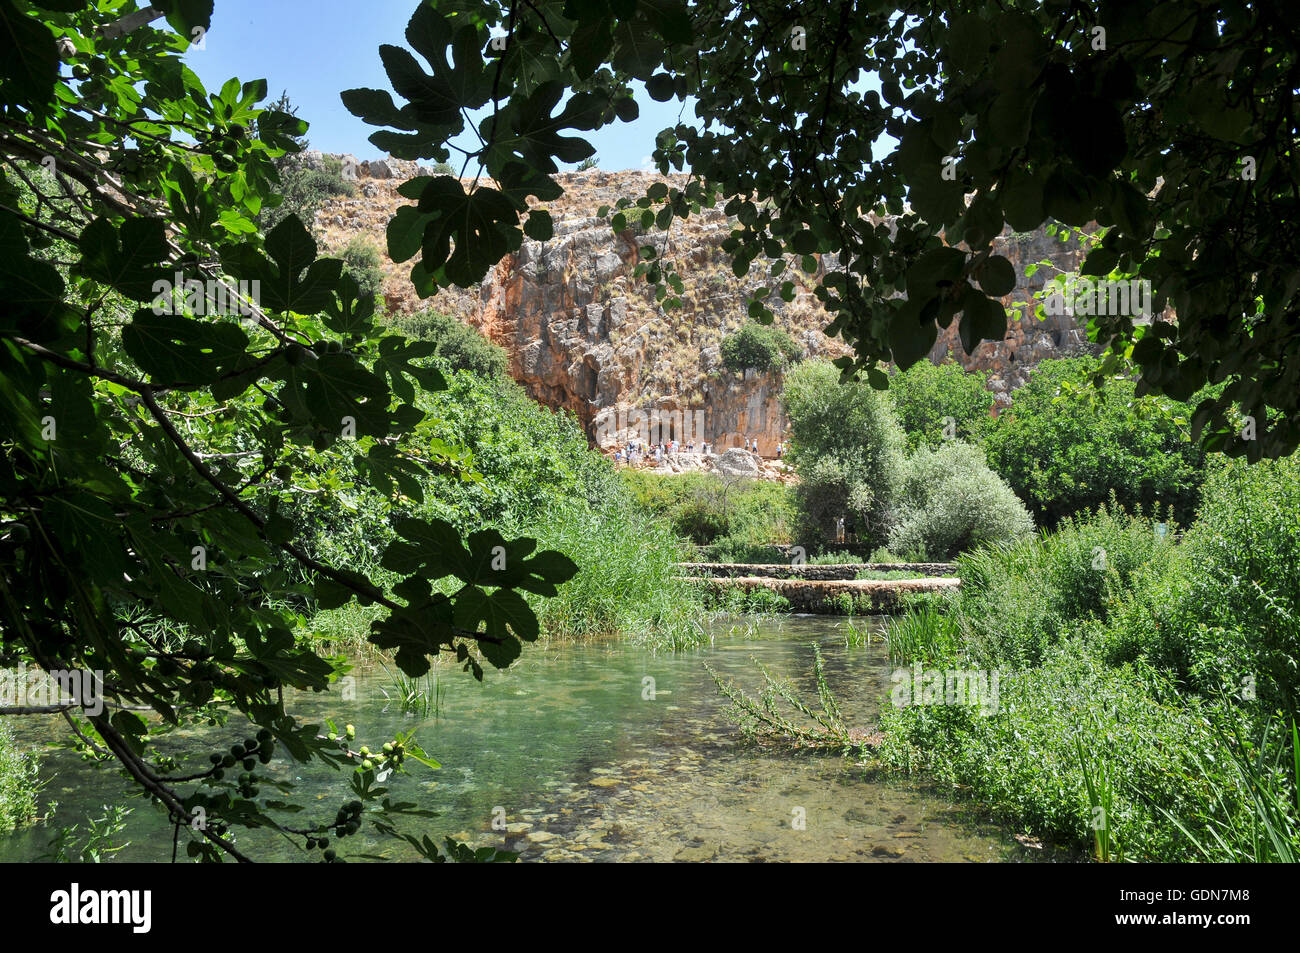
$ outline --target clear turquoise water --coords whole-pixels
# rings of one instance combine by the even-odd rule
[[[377,665],[356,669],[356,700],[346,703],[329,695],[303,695],[293,702],[300,717],[355,724],[358,742],[376,747],[397,730],[416,729],[417,742],[443,765],[437,772],[415,765],[392,785],[395,796],[440,813],[433,821],[402,822],[402,828],[520,851],[524,860],[573,861],[653,860],[788,861],[983,861],[1043,859],[1041,851],[1024,849],[1000,829],[980,822],[967,810],[901,781],[870,773],[839,757],[768,750],[745,744],[724,712],[725,704],[703,664],[753,691],[761,681],[754,660],[795,681],[806,698],[815,700],[810,641],[822,646],[828,678],[850,726],[870,728],[891,687],[882,644],[847,649],[838,621],[824,617],[777,617],[716,624],[713,645],[689,653],[659,654],[622,642],[531,647],[507,673],[488,673],[481,685],[452,665],[440,669],[440,712],[422,719],[402,714],[388,696],[394,691],[389,675]],[[47,798],[59,803],[48,823],[0,840],[0,861],[26,861],[40,856],[54,828],[103,814],[101,805],[119,803],[127,786],[115,771],[91,768],[61,749],[46,754]],[[349,793],[336,772],[275,761],[272,776],[295,783],[308,810],[292,823],[329,819]],[[135,798],[117,861],[169,859],[172,833],[162,812]],[[203,766],[209,752],[245,736],[243,728],[173,733],[165,744]],[[293,861],[308,856],[279,837],[241,834],[240,846],[260,859]],[[337,845],[342,856],[370,853],[399,860],[415,857],[406,845],[368,838],[364,832]],[[645,677],[655,679],[655,699],[643,698]],[[40,725],[21,726],[32,743]]]

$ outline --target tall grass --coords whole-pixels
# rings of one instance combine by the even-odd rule
[[[1295,861],[1300,855],[1300,761],[1297,755],[1296,710],[1300,604],[1300,461],[1250,466],[1229,465],[1208,484],[1201,512],[1180,543],[1155,531],[1151,520],[1108,507],[1091,516],[1065,520],[1057,532],[1011,546],[990,548],[959,560],[962,589],[948,600],[952,630],[917,608],[894,623],[890,656],[965,654],[977,665],[1006,669],[998,714],[979,719],[960,709],[913,707],[885,713],[884,761],[910,770],[915,767],[976,796],[1023,829],[1088,848],[1097,860]]]
[[[424,718],[441,716],[447,687],[441,683],[436,668],[420,677],[410,677],[398,669],[393,671],[381,663],[390,683],[391,691],[380,687],[391,704],[396,704],[401,713]]]
[[[1243,738],[1240,728],[1216,721],[1212,727],[1219,750],[1199,755],[1199,765],[1204,773],[1224,773],[1220,761],[1226,762],[1229,785],[1213,788],[1204,809],[1184,818],[1162,808],[1163,815],[1186,836],[1196,853],[1209,862],[1300,863],[1300,735],[1296,721],[1279,731],[1276,719],[1265,724],[1258,742],[1253,744]]]
[[[865,623],[860,626],[856,625],[851,617],[836,626],[844,629],[844,643],[847,648],[856,648],[869,646],[873,640],[873,632],[870,623]]]
[[[1093,835],[1094,860],[1105,863],[1124,860],[1123,849],[1118,836],[1118,817],[1116,811],[1116,789],[1112,779],[1109,765],[1098,749],[1092,748],[1090,757],[1086,755],[1081,732],[1076,732],[1074,738],[1080,769],[1084,782],[1089,808],[1088,823]]]
[[[41,786],[38,780],[38,768],[36,756],[20,751],[8,725],[0,723],[0,832],[8,832],[31,821],[37,816],[37,799]]]
[[[725,615],[775,615],[788,612],[791,606],[789,600],[781,594],[768,588],[758,587],[748,590],[737,587],[725,587],[720,589],[706,591],[704,597],[705,603],[713,613]]]
[[[952,616],[944,612],[935,603],[927,603],[916,607],[891,621],[887,633],[887,643],[890,663],[894,665],[907,665],[916,662],[939,662],[948,660],[958,652],[961,642],[957,628]]]
[[[621,635],[661,648],[677,650],[707,642],[707,634],[701,624],[702,602],[698,588],[678,578],[679,542],[667,528],[647,518],[617,499],[601,507],[557,506],[549,512],[546,519],[525,530],[538,537],[540,547],[559,549],[578,564],[580,572],[551,598],[529,597],[545,633],[552,638],[573,639]]]
[[[959,557],[957,574],[963,583],[952,608],[973,654],[986,664],[1039,665],[1049,648],[1082,627],[1107,622],[1119,601],[1132,590],[1136,577],[1153,569],[1163,571],[1173,554],[1172,533],[1157,538],[1152,520],[1111,505],[1091,514],[1063,520],[1057,530],[1014,543],[988,547]]]

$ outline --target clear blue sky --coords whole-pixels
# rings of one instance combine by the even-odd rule
[[[353,153],[362,161],[382,154],[367,138],[380,127],[369,126],[347,112],[338,96],[341,90],[356,87],[390,88],[377,51],[381,43],[405,46],[404,28],[417,3],[413,0],[216,0],[211,29],[205,39],[205,49],[191,49],[184,58],[211,91],[233,76],[243,81],[266,78],[270,99],[287,90],[301,117],[310,123],[309,138],[312,148],[334,153]],[[655,132],[678,121],[681,102],[656,103],[643,93],[636,97],[642,113],[633,124],[617,123],[584,136],[596,147],[600,168],[609,170],[640,169],[653,149]],[[693,113],[688,107],[683,119],[693,121]]]

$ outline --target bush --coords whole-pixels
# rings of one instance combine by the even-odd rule
[[[437,358],[442,366],[451,371],[466,371],[488,377],[505,377],[508,366],[508,359],[504,349],[488,340],[476,330],[452,317],[429,310],[416,313],[393,316],[389,321],[390,326],[410,338],[435,343]]]
[[[986,716],[967,706],[917,706],[887,710],[882,720],[886,740],[880,752],[886,763],[910,770],[920,768],[941,781],[961,788],[991,806],[994,813],[1037,835],[1084,847],[1093,841],[1096,804],[1088,796],[1088,779],[1107,778],[1112,789],[1110,809],[1104,816],[1116,852],[1132,860],[1173,861],[1190,859],[1190,841],[1167,817],[1185,818],[1193,831],[1205,832],[1205,806],[1218,794],[1225,815],[1240,819],[1250,815],[1249,794],[1239,787],[1199,705],[1181,706],[1173,697],[1161,698],[1160,677],[1142,665],[1109,668],[1076,643],[1054,649],[1039,667],[1001,675],[996,715]],[[1207,771],[1203,753],[1219,753]]]
[[[643,509],[668,525],[678,534],[698,544],[724,548],[728,550],[747,549],[788,542],[795,515],[790,491],[779,483],[757,480],[725,483],[714,474],[687,474],[669,475],[626,469],[621,471],[623,482]]]
[[[988,429],[993,398],[986,386],[988,372],[968,371],[955,361],[936,365],[924,359],[906,371],[892,373],[887,391],[898,419],[906,434],[909,451],[925,445],[935,450],[951,438],[975,441]],[[952,418],[952,429],[948,431],[946,418]]]
[[[968,555],[958,561],[964,585],[944,604],[961,639],[949,651],[952,660],[989,667],[1011,667],[1001,681],[999,711],[987,719],[955,706],[906,708],[886,713],[885,761],[906,768],[920,767],[992,804],[996,812],[1035,831],[1082,845],[1092,841],[1100,857],[1146,860],[1293,861],[1300,857],[1300,765],[1295,726],[1300,664],[1300,461],[1285,459],[1269,463],[1219,462],[1213,469],[1198,518],[1178,545],[1172,527],[1158,537],[1150,521],[1113,505],[1087,517],[1065,519],[1053,534]],[[918,646],[944,643],[923,637],[934,621],[917,613],[905,634]],[[1104,826],[1093,825],[1101,807]]]
[[[838,517],[846,518],[846,529],[874,547],[884,542],[889,530],[890,506],[895,497],[902,475],[904,436],[886,396],[860,381],[842,382],[839,371],[827,361],[810,361],[797,366],[786,375],[782,399],[790,420],[791,458],[800,480],[795,490],[800,516],[795,538],[809,545],[829,539]]]
[[[708,638],[698,621],[703,597],[693,586],[679,579],[677,542],[669,530],[638,513],[628,497],[623,493],[601,505],[558,504],[548,509],[545,516],[520,530],[539,539],[539,548],[553,548],[565,553],[579,565],[579,574],[559,587],[553,598],[527,597],[549,637],[576,638],[622,635],[668,650],[696,646]]]
[[[296,215],[310,232],[316,233],[315,216],[323,203],[333,197],[355,195],[355,185],[344,176],[340,160],[326,158],[322,168],[312,168],[302,154],[310,145],[305,137],[293,137],[300,151],[288,152],[272,161],[279,176],[282,200],[278,205],[264,204],[258,216],[258,223],[264,232],[269,232],[289,215]],[[269,108],[296,115],[297,110],[285,92]]]
[[[1040,363],[1024,386],[1014,392],[1011,406],[1002,412],[984,442],[990,465],[1027,505],[1039,525],[1052,526],[1073,513],[1093,510],[1113,496],[1127,509],[1172,509],[1177,520],[1191,522],[1204,478],[1204,453],[1182,432],[1197,398],[1186,404],[1155,397],[1137,398],[1133,381],[1111,377],[1100,391],[1089,380],[1101,367],[1099,358],[1080,357]]]
[[[1142,578],[1104,636],[1107,656],[1113,663],[1141,657],[1170,670],[1195,690],[1209,695],[1225,692],[1249,702],[1254,695],[1264,711],[1279,708],[1293,716],[1300,714],[1300,461],[1293,458],[1249,464],[1243,461],[1221,462],[1206,484],[1204,502],[1169,571],[1149,573]]]
[[[704,638],[697,621],[702,603],[698,591],[676,579],[680,544],[668,528],[642,516],[608,460],[590,450],[585,434],[571,415],[553,412],[531,400],[515,382],[461,371],[449,374],[447,390],[418,395],[418,406],[427,413],[416,438],[431,446],[440,440],[458,449],[465,473],[446,473],[424,483],[422,502],[361,488],[353,459],[342,454],[320,455],[314,470],[315,483],[331,491],[320,501],[310,492],[287,517],[312,529],[311,549],[347,566],[374,570],[378,555],[393,535],[388,520],[394,511],[447,520],[464,533],[492,526],[507,534],[539,538],[539,548],[558,548],[577,563],[581,571],[552,598],[528,597],[545,633],[553,637],[580,637],[621,633],[659,645],[682,647]],[[347,628],[368,625],[373,614],[363,611],[327,614],[318,629],[330,638],[343,640]]]
[[[723,366],[738,373],[750,368],[768,372],[781,370],[803,358],[803,350],[782,330],[773,326],[749,323],[724,338],[720,348]]]
[[[969,650],[983,664],[1037,665],[1053,645],[1081,626],[1106,623],[1113,608],[1131,592],[1143,571],[1165,572],[1173,553],[1172,534],[1157,539],[1151,520],[1128,514],[1115,504],[1096,513],[1064,521],[1055,532],[963,555],[957,560],[962,586],[953,602]]]
[[[35,757],[20,751],[8,726],[0,722],[0,833],[8,832],[33,820],[37,812],[37,796],[39,789],[37,778],[37,763]]]
[[[943,561],[960,552],[983,545],[1010,543],[1033,532],[1033,522],[1024,506],[1011,489],[987,467],[982,450],[954,440],[933,451],[921,446],[904,464],[900,491],[893,512],[893,526],[889,535],[889,548],[894,551],[923,554],[924,561]]]
[[[382,259],[378,248],[366,237],[359,235],[353,237],[338,254],[344,262],[344,272],[355,279],[362,296],[375,296],[377,305],[383,305],[382,286],[385,279],[381,266]]]

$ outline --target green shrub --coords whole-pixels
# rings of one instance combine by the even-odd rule
[[[912,549],[906,550],[901,553],[882,545],[874,550],[867,561],[874,563],[914,563],[927,561],[924,550]]]
[[[642,508],[670,525],[677,534],[699,544],[709,544],[731,550],[755,548],[789,542],[795,517],[792,495],[784,485],[772,481],[750,480],[725,482],[713,474],[659,474],[630,469],[620,471],[624,483]]]
[[[310,548],[344,565],[375,569],[379,554],[392,536],[389,520],[394,511],[447,520],[465,533],[491,526],[507,534],[538,537],[541,547],[563,550],[579,565],[579,575],[561,587],[556,598],[532,600],[545,634],[555,637],[579,637],[620,633],[657,644],[684,646],[703,638],[698,622],[702,601],[694,588],[675,579],[680,546],[669,527],[641,514],[609,461],[590,450],[586,436],[571,415],[553,412],[535,403],[511,380],[460,371],[449,374],[446,391],[419,394],[417,402],[427,415],[414,438],[431,446],[440,441],[457,448],[465,472],[442,474],[423,483],[423,501],[361,488],[354,459],[341,453],[319,455],[310,469],[313,482],[285,515],[311,530]],[[369,611],[341,611],[319,615],[308,626],[319,638],[346,640],[348,628],[362,628],[373,619]]]
[[[890,664],[904,666],[918,662],[937,663],[958,657],[961,641],[957,626],[952,616],[934,602],[913,604],[909,610],[892,621],[887,632],[888,653]]]
[[[926,772],[969,791],[1020,826],[1092,849],[1099,859],[1251,861],[1294,861],[1300,854],[1300,765],[1295,728],[1300,642],[1295,621],[1300,592],[1300,461],[1286,459],[1270,463],[1220,462],[1213,470],[1197,520],[1178,544],[1172,524],[1159,536],[1151,521],[1112,505],[1091,516],[1063,520],[1055,533],[961,557],[962,588],[945,602],[960,639],[948,653],[963,664],[1003,668],[999,711],[986,719],[956,705],[906,708],[886,713],[885,762]],[[905,620],[912,643],[933,644],[923,637],[934,622],[915,610]]]
[[[1183,404],[1162,398],[1137,398],[1133,381],[1109,377],[1103,390],[1095,389],[1090,379],[1100,368],[1099,358],[1082,357],[1042,362],[1012,397],[1012,403],[989,429],[984,444],[990,466],[1005,479],[1030,510],[1039,525],[1052,526],[1071,514],[1093,510],[1113,496],[1126,508],[1148,511],[1171,509],[1178,520],[1189,523],[1196,507],[1204,474],[1204,453],[1183,432],[1196,400]]]
[[[37,779],[38,766],[35,756],[20,751],[9,727],[0,722],[0,833],[8,832],[33,820],[37,812],[37,796],[40,786]]]
[[[862,381],[841,382],[839,370],[826,361],[806,361],[786,374],[782,399],[790,420],[791,458],[801,482],[794,488],[800,515],[795,537],[807,546],[832,538],[837,517],[846,519],[846,530],[872,546],[883,543],[888,533],[890,508],[901,480],[905,440],[886,396]]]
[[[806,562],[810,565],[831,565],[862,564],[866,561],[860,556],[852,553],[831,551],[829,552],[820,552],[814,555],[808,556]]]
[[[315,218],[322,204],[330,198],[355,195],[355,186],[352,181],[344,177],[341,160],[325,157],[321,168],[311,166],[303,154],[310,144],[304,136],[292,136],[300,151],[288,152],[272,161],[280,181],[278,190],[283,199],[277,204],[265,203],[258,215],[258,223],[265,234],[290,215],[296,215],[309,231],[316,232]],[[277,100],[270,104],[268,108],[296,115],[298,111],[284,91]]]
[[[982,450],[969,444],[951,441],[934,450],[920,447],[904,463],[900,490],[892,514],[893,525],[889,535],[889,548],[895,551],[924,554],[924,561],[944,561],[960,552],[988,544],[1010,543],[1033,532],[1033,520],[1009,486],[987,467]]]
[[[804,351],[782,330],[777,327],[750,322],[724,337],[720,347],[723,365],[728,369],[739,373],[751,368],[766,372],[779,371],[801,359]]]
[[[958,557],[957,573],[963,584],[953,603],[967,643],[983,664],[1035,665],[1044,657],[1046,650],[1083,624],[1105,623],[1113,607],[1131,592],[1139,575],[1150,565],[1163,572],[1173,554],[1172,534],[1158,539],[1151,520],[1128,514],[1115,504],[1090,515],[1064,520],[1054,533],[1045,533],[1008,545],[991,547]]]
[[[694,646],[708,640],[699,622],[702,597],[697,588],[679,579],[677,541],[668,529],[639,514],[625,496],[597,506],[556,504],[534,523],[521,529],[539,539],[539,548],[553,548],[565,553],[577,563],[580,573],[561,586],[555,598],[528,597],[546,633],[553,637],[570,638],[621,635],[661,648],[676,649]]]
[[[790,558],[786,551],[775,546],[750,544],[736,540],[730,537],[723,537],[716,542],[703,548],[693,557],[705,561],[719,563],[767,564],[787,562]]]
[[[789,600],[776,591],[761,587],[746,591],[737,587],[729,587],[709,592],[705,602],[713,611],[731,614],[787,613],[790,608]]]
[[[383,305],[382,287],[384,276],[381,266],[382,259],[379,251],[373,242],[364,236],[358,235],[352,238],[337,255],[344,261],[344,272],[352,277],[357,283],[362,296],[374,296],[378,305]]]
[[[452,317],[430,310],[393,316],[388,321],[392,328],[413,339],[433,342],[436,346],[436,356],[442,366],[451,371],[466,371],[488,377],[505,377],[508,366],[508,357],[502,348],[488,340],[476,330]]]
[[[719,537],[727,534],[729,524],[725,512],[715,501],[702,498],[696,498],[684,504],[674,516],[672,523],[673,531],[699,544],[709,544]]]
[[[909,451],[925,445],[936,449],[950,439],[977,440],[989,427],[993,397],[986,385],[988,373],[984,371],[967,371],[961,364],[951,361],[936,365],[927,360],[922,360],[906,371],[895,371],[891,376],[887,393],[906,435]]]
[[[1245,701],[1258,700],[1264,710],[1281,709],[1295,716],[1300,708],[1300,460],[1289,458],[1250,464],[1238,460],[1219,464],[1206,484],[1204,502],[1169,571],[1144,574],[1104,635],[1104,650],[1114,663],[1142,656],[1171,671],[1196,691],[1209,694],[1227,692]]]
[[[1252,813],[1247,793],[1239,788],[1226,751],[1219,749],[1199,705],[1181,705],[1171,693],[1162,699],[1158,675],[1141,665],[1110,668],[1078,644],[1066,644],[1051,651],[1041,666],[1000,676],[997,713],[988,717],[966,705],[915,706],[888,710],[882,720],[886,740],[880,752],[885,762],[908,770],[923,769],[931,776],[966,791],[990,806],[993,813],[1032,833],[1082,847],[1093,844],[1095,821],[1108,824],[1112,849],[1133,860],[1172,861],[1192,859],[1189,839],[1165,814],[1185,819],[1197,837],[1206,837],[1205,807],[1217,796],[1226,817],[1240,819]],[[1092,777],[1106,776],[1114,788],[1109,816],[1098,816],[1088,795],[1085,767]],[[1205,753],[1218,754],[1207,763]]]

